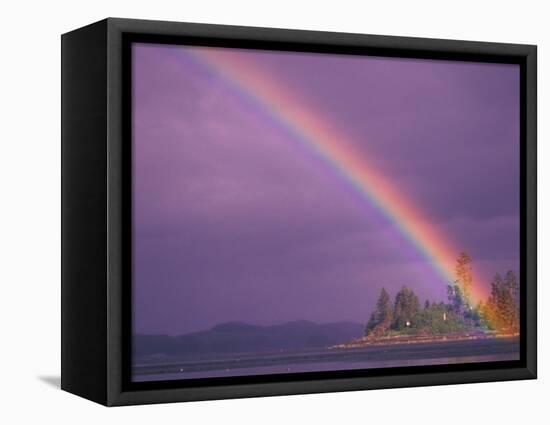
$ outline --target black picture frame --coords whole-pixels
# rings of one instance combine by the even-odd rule
[[[535,379],[537,374],[536,187],[537,53],[535,45],[524,45],[275,29],[109,18],[62,35],[62,371],[62,389],[108,406],[151,403],[341,391],[527,379]],[[131,232],[130,77],[130,44],[137,41],[309,52],[319,52],[519,64],[521,88],[520,124],[521,138],[520,158],[521,166],[521,285],[520,360],[512,361],[447,365],[403,367],[354,371],[340,371],[142,383],[130,381],[131,329],[131,269],[130,264]]]

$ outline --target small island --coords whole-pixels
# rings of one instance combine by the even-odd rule
[[[380,295],[366,326],[363,337],[344,344],[336,345],[332,347],[337,349],[358,348],[375,345],[412,344],[498,338],[510,338],[519,336],[519,285],[515,273],[510,270],[503,276],[497,272],[492,281],[490,296],[484,301],[479,301],[474,305],[471,294],[473,280],[472,273],[472,261],[468,253],[462,252],[458,257],[455,269],[456,281],[447,287],[447,302],[431,302],[427,299],[421,307],[419,297],[405,285],[397,292],[393,300],[383,286]]]

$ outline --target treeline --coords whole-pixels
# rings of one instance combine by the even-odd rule
[[[460,253],[455,269],[456,281],[447,287],[447,303],[442,302],[434,303],[427,301],[421,306],[418,296],[410,289],[405,286],[400,289],[392,301],[386,289],[382,288],[378,300],[365,328],[365,335],[375,337],[397,333],[411,333],[438,334],[456,332],[473,329],[486,330],[492,330],[504,333],[515,333],[519,331],[519,286],[516,276],[512,271],[508,271],[503,279],[500,274],[496,274],[491,284],[491,294],[485,302],[481,302],[474,306],[471,300],[472,278],[471,258],[465,253]]]

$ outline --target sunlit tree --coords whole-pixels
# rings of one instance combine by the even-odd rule
[[[517,282],[513,273],[509,271],[504,279],[499,273],[495,275],[491,283],[491,295],[483,308],[482,313],[488,325],[495,330],[503,332],[517,332],[519,328],[519,306],[514,293],[518,292],[517,288]]]

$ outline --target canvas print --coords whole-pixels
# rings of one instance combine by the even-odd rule
[[[492,362],[519,359],[520,275],[520,70],[518,65],[489,63],[138,43],[132,44],[132,381],[140,382]]]

